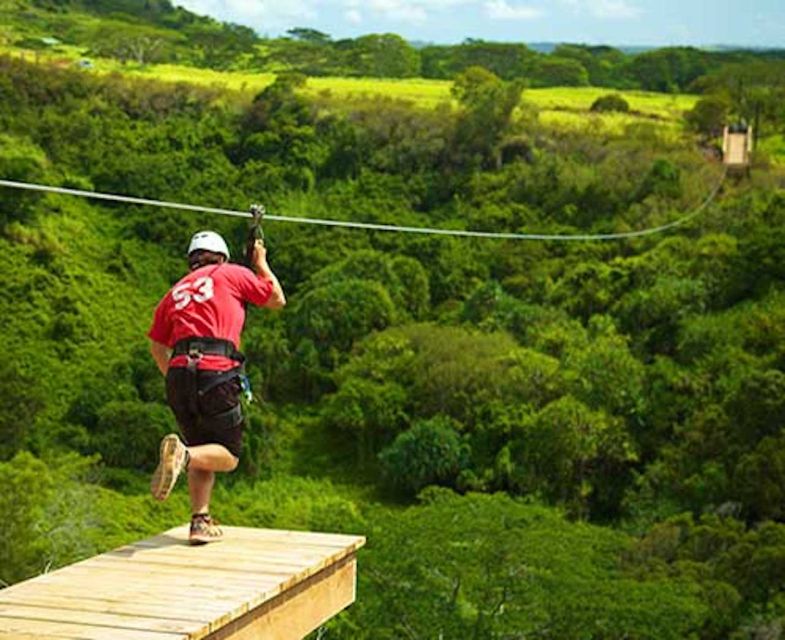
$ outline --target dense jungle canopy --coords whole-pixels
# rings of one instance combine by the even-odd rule
[[[266,224],[270,260],[290,299],[283,313],[250,310],[243,346],[255,392],[240,471],[222,480],[215,503],[218,518],[230,524],[353,532],[366,535],[357,604],[326,626],[327,638],[777,638],[785,615],[785,174],[779,149],[785,129],[785,64],[780,53],[659,50],[632,55],[607,47],[564,45],[545,55],[518,44],[476,42],[416,48],[389,33],[342,42],[304,28],[286,38],[263,40],[247,29],[200,18],[164,1],[3,2],[9,21],[6,55],[0,58],[0,178],[243,210],[261,200],[271,213],[451,229],[568,234],[623,232],[664,225],[696,210],[722,177],[717,135],[724,123],[740,117],[757,124],[758,144],[750,174],[727,177],[714,200],[690,222],[660,235],[614,242],[520,242]],[[240,255],[247,227],[235,219],[0,188],[4,358],[0,364],[0,580],[9,584],[179,523],[189,515],[183,489],[162,507],[145,493],[160,437],[176,428],[145,335],[156,302],[184,272],[186,240],[199,228],[217,229]],[[172,84],[19,59],[17,49],[35,45],[43,30],[92,57],[124,57],[129,65],[161,63],[276,72],[275,81],[254,96],[186,83]],[[579,127],[541,120],[526,88],[592,84],[615,94],[594,110],[624,111],[625,90],[698,93],[693,107],[672,120],[634,116],[607,128],[586,108]],[[373,94],[353,98],[307,94],[308,75],[442,78],[452,81],[452,99],[432,108]],[[149,49],[133,60],[133,43]]]

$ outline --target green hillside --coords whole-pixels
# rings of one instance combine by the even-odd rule
[[[627,240],[556,242],[478,239],[329,228],[270,221],[264,224],[271,262],[290,300],[283,312],[250,311],[243,346],[257,400],[251,407],[241,468],[219,481],[213,511],[226,524],[366,534],[357,603],[326,626],[327,636],[354,640],[401,637],[750,639],[776,636],[785,621],[785,511],[785,330],[785,237],[785,174],[780,164],[785,122],[778,62],[732,58],[697,78],[693,94],[643,91],[620,69],[606,84],[626,85],[609,101],[610,87],[530,87],[496,67],[471,65],[447,78],[377,78],[264,72],[236,53],[210,65],[192,37],[197,25],[229,34],[233,27],[199,19],[167,3],[119,3],[2,2],[6,56],[0,57],[0,178],[243,210],[262,201],[271,214],[459,230],[575,235],[621,233],[658,227],[695,215],[667,232]],[[192,232],[213,227],[242,255],[245,220],[0,188],[0,246],[6,303],[2,308],[6,355],[0,374],[0,582],[5,585],[180,523],[190,515],[184,486],[161,505],[146,492],[161,435],[176,429],[145,334],[156,302],[185,271],[184,249]],[[74,69],[98,35],[134,25],[167,41],[176,60],[139,63],[90,54],[94,69]],[[760,135],[749,175],[724,176],[717,154],[717,125],[747,115]],[[736,96],[727,89],[739,72],[750,78],[749,92]],[[455,58],[431,55],[432,69],[450,70]],[[63,40],[35,52],[32,41],[48,34]],[[254,50],[281,45],[253,37]]]

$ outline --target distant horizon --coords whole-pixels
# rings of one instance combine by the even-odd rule
[[[548,41],[543,40],[525,41],[495,40],[470,37],[458,42],[435,42],[407,39],[408,43],[420,46],[453,46],[461,44],[467,40],[472,39],[479,41],[506,44],[523,44],[531,48],[536,47],[567,45],[594,47],[610,47],[621,51],[630,50],[651,50],[667,48],[693,48],[701,50],[754,51],[785,51],[785,42],[780,46],[756,46],[727,43],[693,44],[680,44],[658,45],[633,43],[619,44],[584,42],[560,40]],[[281,37],[286,36],[285,32]]]
[[[334,39],[354,38],[373,33],[394,33],[411,42],[424,42],[440,45],[454,45],[470,39],[498,42],[567,43],[620,48],[649,49],[676,46],[690,46],[698,48],[785,49],[785,4],[779,0],[750,0],[740,9],[738,3],[727,0],[716,0],[710,4],[702,0],[292,0],[286,2],[265,0],[249,3],[244,0],[172,0],[193,12],[251,27],[262,37],[278,37],[295,27],[310,28],[326,33]]]

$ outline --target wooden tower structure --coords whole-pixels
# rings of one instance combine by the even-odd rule
[[[735,170],[744,171],[748,170],[750,163],[750,157],[753,146],[753,136],[752,127],[745,124],[737,124],[724,127],[723,136],[723,163],[727,166],[729,170]]]

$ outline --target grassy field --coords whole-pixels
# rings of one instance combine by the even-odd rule
[[[682,135],[684,128],[682,122],[677,119],[656,119],[628,114],[616,113],[595,113],[587,111],[557,109],[553,110],[542,110],[539,115],[539,122],[546,127],[562,130],[590,130],[600,135],[620,135],[625,132],[628,125],[646,123],[655,125],[661,137],[675,140]]]
[[[649,122],[668,128],[678,135],[684,111],[691,109],[698,97],[687,95],[671,95],[642,92],[626,92],[622,94],[630,104],[631,114],[610,113],[598,114],[589,113],[590,106],[597,98],[610,92],[605,88],[584,87],[580,88],[551,88],[526,90],[523,95],[526,100],[539,108],[541,123],[570,129],[591,126],[611,134],[623,132],[626,125],[637,122]],[[378,95],[410,101],[423,108],[435,108],[439,103],[452,102],[450,81],[416,78],[402,79],[349,78],[343,77],[310,77],[307,82],[305,90],[307,94],[331,98],[338,101]],[[156,65],[138,69],[127,68],[124,73],[171,82],[193,82],[254,95],[273,82],[275,75],[266,73],[223,72],[166,65]]]
[[[313,95],[328,95],[336,99],[377,95],[407,100],[423,107],[434,107],[440,103],[451,100],[449,81],[417,78],[402,79],[351,78],[343,77],[313,77],[308,79],[306,92]],[[219,87],[229,90],[254,95],[274,81],[274,74],[239,71],[224,72],[168,64],[148,65],[122,64],[116,60],[104,59],[92,59],[94,73],[118,72],[132,76],[156,79],[167,82],[186,82]],[[597,98],[612,91],[604,88],[588,87],[558,87],[542,89],[529,89],[524,92],[525,99],[537,106],[548,121],[563,122],[568,126],[576,120],[558,112],[585,113]],[[675,121],[680,120],[684,111],[693,107],[697,97],[690,95],[672,95],[635,91],[621,92],[630,105],[632,113],[626,116],[613,115],[601,117],[609,122],[631,121],[637,117]],[[77,47],[59,46],[56,50],[38,53],[38,60],[64,65],[74,63],[81,58],[81,49]],[[22,52],[7,45],[0,47],[0,51],[25,56],[29,59],[37,59],[33,51]]]
[[[693,95],[674,95],[637,91],[620,91],[632,110],[629,114],[613,113],[594,114],[589,111],[592,104],[598,97],[613,92],[607,88],[585,87],[557,87],[524,90],[523,98],[540,109],[540,122],[545,126],[571,130],[591,129],[603,134],[620,135],[630,123],[648,122],[656,125],[675,137],[681,135],[684,112],[692,108],[698,97]],[[311,96],[328,97],[337,101],[378,95],[410,101],[423,108],[433,108],[441,103],[452,100],[450,92],[451,82],[418,78],[392,79],[331,77],[310,77],[304,91]],[[215,87],[230,92],[241,99],[248,99],[270,85],[275,79],[275,74],[240,71],[223,72],[168,64],[147,65],[122,64],[116,59],[91,59],[93,69],[85,73],[116,73],[174,83],[183,82]],[[73,66],[82,58],[83,48],[62,45],[53,50],[38,52],[19,50],[8,44],[0,45],[0,52],[59,66]],[[785,142],[780,135],[762,141],[761,148],[777,163],[785,162]]]

